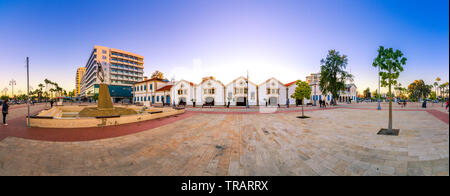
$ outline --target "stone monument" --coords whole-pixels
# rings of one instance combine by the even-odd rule
[[[109,110],[113,109],[113,104],[110,95],[108,85],[104,83],[105,76],[103,68],[100,62],[97,61],[97,67],[98,65],[97,72],[97,77],[100,81],[99,88],[98,103],[98,107],[96,107],[100,110]]]
[[[111,97],[109,91],[108,85],[104,83],[105,77],[103,67],[100,62],[96,61],[97,65],[97,77],[100,81],[99,88],[98,103],[96,108],[92,108],[92,107],[85,108],[79,112],[79,116],[82,117],[96,117],[115,116],[135,114],[137,114],[138,113],[134,110],[120,107],[116,108],[113,105]]]

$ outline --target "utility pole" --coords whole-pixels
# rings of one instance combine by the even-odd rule
[[[380,89],[380,66],[378,66],[379,70],[378,68],[378,94],[377,92],[378,96],[377,94],[378,98],[378,108],[376,109],[381,110],[380,99],[381,94]]]
[[[29,77],[29,57],[26,58],[27,64],[27,105],[28,111],[27,126],[30,127],[30,102],[29,104],[30,100],[30,94]]]

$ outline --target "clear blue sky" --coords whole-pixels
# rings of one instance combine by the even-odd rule
[[[101,45],[137,53],[145,57],[145,76],[156,70],[162,71],[168,78],[185,79],[198,83],[202,76],[212,75],[226,84],[249,70],[251,80],[258,84],[272,76],[286,82],[305,78],[308,74],[320,71],[320,60],[325,57],[329,49],[335,49],[349,56],[349,71],[355,75],[355,82],[360,91],[368,87],[375,88],[377,84],[376,69],[371,66],[378,46],[392,47],[401,50],[408,59],[405,71],[399,78],[404,87],[416,79],[422,79],[431,84],[437,76],[448,82],[449,75],[449,0],[426,0],[421,1],[407,0],[263,0],[178,0],[142,0],[104,0],[30,0],[26,1],[0,0],[0,90],[9,87],[8,83],[11,78],[17,79],[17,89],[25,90],[26,74],[25,59],[28,55],[31,60],[31,85],[35,87],[46,78],[59,83],[68,91],[74,88],[75,72],[77,67],[84,66],[94,45]]]

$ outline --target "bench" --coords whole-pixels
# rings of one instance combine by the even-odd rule
[[[203,103],[202,108],[206,106],[209,106],[210,108],[215,105],[211,102],[209,104],[208,102],[204,104]]]

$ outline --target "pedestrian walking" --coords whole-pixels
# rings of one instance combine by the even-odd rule
[[[3,119],[3,123],[6,127],[8,124],[6,122],[6,117],[8,113],[9,104],[8,106],[8,100],[6,99],[2,104],[2,109]]]
[[[51,109],[53,106],[53,104],[54,102],[52,98],[50,101]]]

